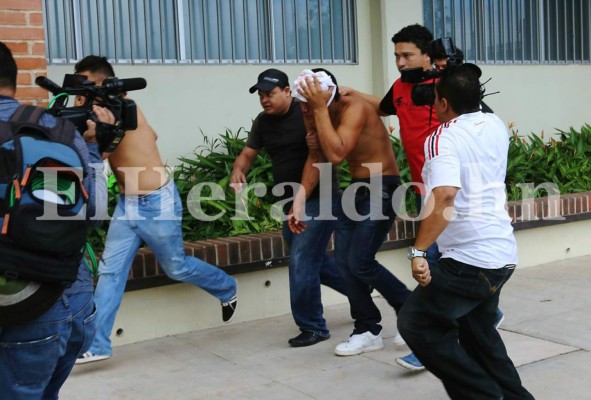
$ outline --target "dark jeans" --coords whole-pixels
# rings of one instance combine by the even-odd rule
[[[338,266],[344,269],[346,276],[352,317],[355,321],[353,334],[359,334],[369,331],[373,334],[378,334],[381,330],[381,315],[371,295],[374,288],[378,291],[398,313],[410,293],[404,284],[376,260],[375,256],[391,228],[396,216],[392,204],[392,196],[399,184],[383,184],[381,192],[375,195],[373,210],[369,190],[361,187],[356,193],[354,201],[355,211],[361,216],[368,216],[358,221],[352,219],[351,210],[347,210],[345,201],[339,213],[339,218],[335,232],[335,257]]]
[[[523,387],[517,371],[508,355],[502,339],[494,326],[501,288],[514,272],[514,266],[491,270],[479,268],[448,258],[441,258],[437,264],[431,266],[432,282],[424,287],[418,286],[409,297],[398,317],[398,329],[405,341],[429,371],[441,379],[449,396],[453,399],[533,399],[532,395]]]
[[[327,220],[311,219],[305,222],[306,228],[301,234],[293,234],[289,229],[285,221],[283,225],[283,237],[290,247],[289,258],[289,278],[291,311],[295,322],[302,332],[309,331],[325,337],[330,334],[323,316],[323,309],[320,284],[322,284],[346,295],[346,283],[343,273],[335,264],[334,257],[326,254],[327,246],[336,224],[336,220]],[[319,200],[316,198],[306,201],[306,216],[314,217],[319,214]],[[334,214],[340,200],[340,196],[334,196],[334,198],[325,200],[332,208]]]

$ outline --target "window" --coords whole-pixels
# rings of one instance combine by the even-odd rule
[[[455,44],[464,51],[466,60],[484,63],[537,63],[542,64],[565,63],[590,63],[591,43],[590,38],[591,0],[423,0],[425,25],[433,32],[435,37],[452,36]]]
[[[74,62],[90,54],[104,55],[115,63],[287,63],[357,63],[355,0],[65,0],[61,1],[45,0],[43,4],[47,59],[50,64]]]

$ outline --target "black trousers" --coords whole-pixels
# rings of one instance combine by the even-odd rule
[[[430,371],[441,380],[449,396],[453,399],[471,400],[488,399],[533,399],[532,395],[524,388],[514,365],[508,355],[502,339],[494,326],[501,288],[511,276],[514,271],[514,266],[493,270],[479,268],[448,258],[441,258],[437,265],[431,267],[432,281],[425,287],[418,286],[407,300],[398,316],[398,329],[408,345],[426,367]]]

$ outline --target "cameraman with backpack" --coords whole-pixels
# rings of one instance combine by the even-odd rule
[[[49,265],[57,266],[59,271],[59,257],[54,259],[44,258],[46,253],[22,249],[10,233],[20,227],[10,219],[9,211],[25,196],[27,176],[22,178],[22,183],[5,178],[19,161],[14,162],[15,154],[23,149],[16,149],[9,142],[24,143],[21,138],[29,134],[17,135],[10,131],[28,115],[30,120],[37,120],[29,125],[28,131],[56,134],[38,141],[42,146],[61,148],[58,143],[65,143],[64,148],[79,157],[73,157],[83,166],[87,173],[82,182],[81,192],[85,192],[86,219],[81,219],[81,229],[76,241],[83,243],[86,238],[86,228],[106,214],[107,194],[102,161],[94,136],[96,123],[88,121],[87,143],[72,125],[47,113],[36,107],[22,108],[14,97],[16,92],[17,66],[10,49],[0,41],[0,122],[3,128],[0,132],[0,183],[5,188],[17,186],[17,195],[6,201],[8,190],[0,192],[0,201],[3,223],[0,241],[0,309],[0,397],[13,400],[24,399],[57,399],[59,391],[69,374],[78,356],[88,349],[95,331],[92,276],[81,257],[83,253],[74,253],[71,284],[38,282],[15,278],[14,268],[18,268],[21,264],[8,261],[6,256],[38,259],[37,266],[40,270]],[[94,110],[100,122],[114,123],[112,112],[96,106]],[[31,225],[50,226],[53,221],[42,221]],[[52,238],[60,244],[64,237]],[[62,127],[64,132],[49,128]],[[43,186],[50,180],[45,176]],[[53,194],[56,199],[61,192]],[[64,204],[56,200],[54,204]]]

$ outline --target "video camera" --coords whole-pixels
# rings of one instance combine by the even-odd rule
[[[429,105],[433,105],[435,98],[435,93],[434,91],[435,83],[434,79],[441,77],[441,70],[431,69],[426,71],[420,67],[401,71],[401,81],[407,83],[411,83],[415,85],[412,90],[411,97],[414,104],[418,106]],[[430,42],[428,53],[432,59],[447,58],[447,68],[461,64],[456,55],[456,48],[451,37],[442,37]],[[432,80],[428,83],[423,83],[430,80]]]
[[[47,111],[55,116],[70,120],[82,134],[87,128],[86,121],[89,119],[97,123],[96,138],[100,152],[112,152],[123,138],[127,130],[137,129],[137,109],[134,101],[123,97],[129,91],[144,89],[147,85],[146,80],[142,78],[119,79],[115,77],[104,79],[102,86],[98,86],[84,75],[66,74],[63,83],[62,87],[45,77],[41,76],[36,78],[36,84],[52,93],[54,96]],[[93,104],[107,108],[112,112],[117,122],[113,125],[99,122],[92,109]],[[70,95],[84,97],[84,104],[78,106],[66,107]]]

